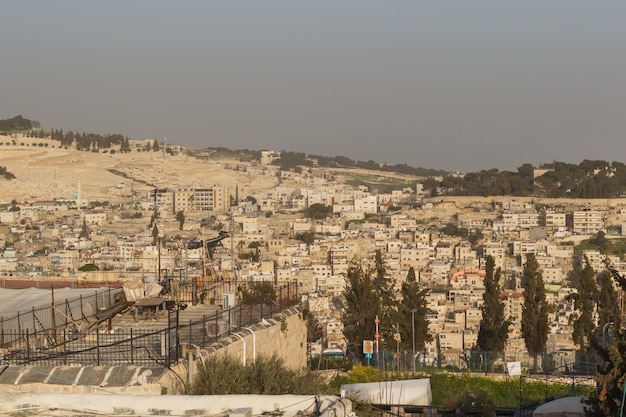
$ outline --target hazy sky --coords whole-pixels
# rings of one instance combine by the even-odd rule
[[[3,2],[0,29],[0,119],[19,114],[40,121],[45,129],[60,128],[99,133],[122,133],[134,139],[154,138],[188,146],[286,150],[440,169],[470,171],[491,168],[514,170],[526,161],[536,165],[553,160],[578,163],[584,159],[626,160],[626,1],[520,1],[251,1],[39,1],[17,0]]]

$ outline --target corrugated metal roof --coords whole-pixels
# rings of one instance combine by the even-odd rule
[[[10,289],[0,288],[0,317],[8,317],[13,316],[18,312],[27,312],[31,311],[33,307],[49,306],[52,301],[52,291],[43,289],[32,288],[20,289]],[[54,296],[55,304],[59,305],[65,302],[65,300],[72,300],[81,297],[92,296],[97,293],[105,293],[109,288],[62,288],[54,290]]]

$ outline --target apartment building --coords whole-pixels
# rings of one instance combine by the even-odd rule
[[[435,250],[435,258],[439,260],[444,260],[453,259],[454,255],[454,248],[451,242],[444,241],[440,241],[436,243]]]
[[[507,256],[508,250],[507,244],[501,241],[487,241],[483,243],[484,256],[493,256],[495,263],[495,267],[498,268],[504,269],[505,264],[505,260]]]
[[[354,198],[354,211],[373,214],[377,213],[378,209],[377,197],[373,195],[367,195],[369,196],[358,197]]]
[[[536,243],[533,241],[514,241],[513,244],[513,256],[521,256],[524,260],[527,253],[536,253]]]
[[[547,211],[542,214],[543,217],[542,222],[545,227],[551,232],[565,230],[567,225],[566,218],[566,213],[562,212]]]
[[[540,214],[535,211],[526,211],[517,214],[518,220],[518,225],[520,229],[526,230],[540,226],[539,218],[540,220]]]
[[[400,269],[407,270],[411,267],[417,270],[418,269],[426,266],[432,257],[434,260],[435,250],[430,246],[418,243],[414,246],[401,248],[400,255]]]
[[[174,191],[174,212],[182,211],[187,212],[220,211],[226,211],[230,210],[230,193],[228,188],[216,185],[211,187],[199,188],[180,188]]]
[[[87,225],[100,225],[105,223],[107,219],[107,212],[102,210],[93,210],[93,211],[86,213],[84,218]]]
[[[461,242],[455,247],[454,252],[454,256],[455,262],[461,265],[468,265],[473,264],[477,257],[476,251],[473,250],[469,242]]]
[[[541,268],[543,278],[545,283],[550,284],[563,284],[567,276],[566,271],[562,268],[558,266],[545,266]]]
[[[163,212],[175,213],[174,200],[174,191],[170,189],[166,188],[161,188],[159,189],[153,189],[150,193],[150,199],[152,204],[159,209],[165,211]]]
[[[519,217],[518,213],[508,212],[503,212],[502,215],[502,230],[505,232],[509,232],[514,231],[519,229]]]
[[[604,223],[602,214],[600,211],[592,210],[580,210],[572,212],[572,232],[587,235],[597,234],[596,233],[604,228]]]
[[[349,248],[342,245],[334,246],[330,249],[329,259],[330,257],[330,264],[332,275],[340,275],[346,273],[348,270],[350,260],[349,255]]]
[[[546,252],[547,254],[556,258],[561,258],[571,260],[573,256],[574,252],[574,245],[561,245],[553,243],[548,243],[546,246]]]
[[[390,227],[399,230],[415,230],[416,226],[416,220],[413,218],[411,218],[404,214],[397,213],[390,215]]]

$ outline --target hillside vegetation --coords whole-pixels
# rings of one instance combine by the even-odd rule
[[[559,162],[544,165],[539,169],[546,170],[540,175],[535,177],[535,168],[529,164],[524,164],[515,172],[492,169],[469,173],[462,176],[447,176],[442,179],[430,178],[424,181],[424,187],[432,196],[439,195],[476,196],[533,196],[555,198],[612,198],[626,195],[626,165],[621,162],[608,162],[600,160],[584,160],[579,165]]]

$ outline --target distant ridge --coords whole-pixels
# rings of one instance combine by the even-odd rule
[[[426,193],[432,196],[443,195],[474,196],[532,196],[554,198],[613,198],[626,197],[626,164],[617,161],[583,160],[579,165],[556,161],[536,167],[526,162],[514,171],[500,171],[494,168],[462,174],[453,174],[444,170],[414,167],[404,164],[386,164],[373,161],[357,161],[345,156],[326,156],[281,150],[276,152],[271,163],[286,171],[292,170],[297,171],[304,167],[317,168],[337,168],[369,170],[425,178],[421,182]],[[0,119],[0,134],[11,135],[17,132],[33,139],[51,139],[58,142],[60,147],[92,152],[113,153],[117,152],[130,153],[129,137],[119,134],[99,134],[58,130],[44,131],[38,122],[29,120],[20,115],[8,119]],[[260,160],[262,152],[248,149],[233,150],[223,147],[206,147],[205,150],[217,156],[245,161]],[[160,151],[158,140],[146,141],[142,149],[134,148],[133,152]],[[0,177],[9,180],[17,177],[5,167],[0,167]],[[182,147],[169,143],[164,145],[163,154],[174,152],[171,148]],[[415,183],[415,179],[407,182],[407,186]]]

